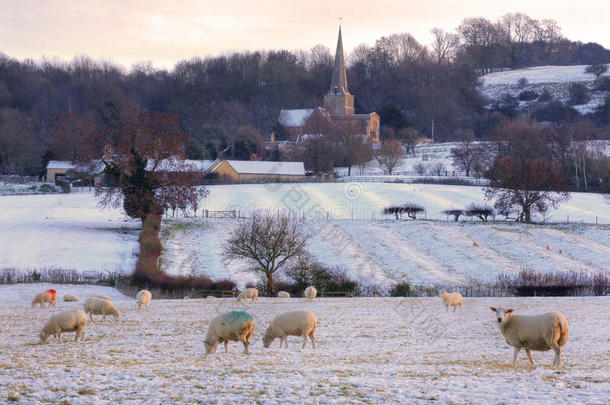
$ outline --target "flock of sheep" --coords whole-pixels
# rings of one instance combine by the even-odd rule
[[[521,349],[525,349],[530,363],[534,365],[531,351],[547,351],[552,349],[555,354],[553,365],[561,366],[561,351],[569,336],[567,319],[561,313],[552,312],[531,316],[513,314],[513,309],[490,307],[496,315],[498,326],[508,345],[514,347],[513,365],[516,365],[518,355]],[[45,343],[52,334],[60,342],[62,332],[76,332],[75,341],[84,341],[84,332],[87,322],[87,313],[93,322],[93,315],[112,315],[117,321],[120,317],[120,313],[107,296],[96,296],[86,299],[83,310],[78,309],[63,311],[52,316],[46,323],[40,333],[40,341]],[[224,343],[227,353],[229,341],[242,342],[245,354],[249,354],[249,347],[255,328],[255,321],[252,315],[244,311],[230,311],[214,318],[210,323],[204,343],[207,355],[215,352],[219,344]],[[273,320],[264,333],[263,340],[264,347],[268,348],[276,338],[280,338],[280,347],[287,346],[287,336],[302,336],[304,349],[309,338],[315,349],[315,332],[318,320],[315,314],[310,311],[301,310],[282,313]],[[447,293],[444,289],[440,294],[447,311],[453,306],[454,313],[458,306],[462,311],[463,298],[459,292]],[[32,301],[32,306],[39,305],[44,308],[46,303],[56,306],[57,294],[55,290],[48,290],[37,295]],[[148,290],[141,290],[136,297],[138,309],[147,308],[153,296]],[[258,301],[258,289],[248,287],[237,296],[238,303],[248,298],[253,302]],[[317,294],[315,287],[311,286],[305,290],[304,296],[309,300],[313,300]],[[64,295],[64,301],[68,302],[79,301],[74,295]],[[289,293],[282,291],[278,293],[278,298],[291,298]]]

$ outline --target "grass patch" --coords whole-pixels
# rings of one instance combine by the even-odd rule
[[[518,233],[516,234],[522,233],[526,233],[522,231],[522,230],[514,228],[507,228],[496,226],[492,226],[492,230],[493,229],[497,231],[501,232]]]
[[[95,395],[95,390],[88,388],[83,388],[78,391],[79,396],[80,395]]]

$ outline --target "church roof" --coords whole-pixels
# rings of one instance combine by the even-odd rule
[[[329,92],[328,95],[345,94],[350,94],[348,89],[345,64],[343,51],[341,27],[339,27],[339,32],[332,78]]]
[[[286,127],[299,127],[304,126],[307,120],[315,110],[314,107],[310,109],[282,109],[280,112],[279,120],[282,125]]]

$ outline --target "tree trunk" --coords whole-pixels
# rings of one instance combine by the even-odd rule
[[[529,223],[531,222],[531,214],[530,209],[528,206],[526,209],[525,207],[523,212],[524,216],[524,222]]]
[[[273,272],[267,270],[266,275],[266,291],[268,296],[274,297],[275,294],[274,291]]]

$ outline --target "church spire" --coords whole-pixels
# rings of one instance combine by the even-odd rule
[[[332,116],[341,116],[354,114],[354,96],[350,94],[348,89],[346,71],[343,49],[341,26],[339,26],[339,31],[333,72],[329,91],[324,97],[324,107]]]
[[[339,26],[339,31],[335,59],[333,72],[330,89],[328,95],[350,95],[348,88],[343,50],[342,39],[341,26]]]

